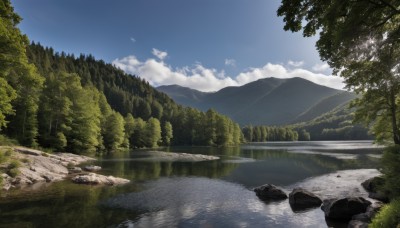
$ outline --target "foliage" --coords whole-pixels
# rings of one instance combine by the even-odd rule
[[[74,55],[68,55],[63,52],[56,54],[52,48],[45,48],[35,43],[29,44],[27,37],[21,34],[17,26],[21,19],[14,13],[9,0],[0,3],[0,97],[0,130],[12,138],[16,138],[20,143],[30,146],[37,146],[59,150],[68,150],[75,153],[89,153],[115,150],[124,147],[136,148],[145,147],[157,147],[161,142],[165,145],[235,145],[240,143],[242,138],[239,126],[228,118],[213,111],[206,113],[193,109],[188,109],[175,104],[168,96],[155,90],[145,81],[136,76],[129,75],[112,65],[91,56],[80,55],[77,59]]]
[[[347,105],[333,109],[332,111],[307,122],[300,123],[290,126],[298,131],[300,135],[302,130],[304,130],[310,134],[310,140],[356,140],[373,139],[373,137],[368,134],[368,129],[360,124],[352,124],[353,115],[352,110],[348,109]]]
[[[400,172],[400,165],[399,167],[400,161],[400,146],[395,146],[389,147],[385,149],[382,159],[383,169],[382,171],[384,175],[385,181],[385,185],[384,187],[386,191],[390,193],[390,197],[393,198],[400,197],[400,178],[399,180]]]
[[[242,130],[244,135],[244,139],[248,142],[256,142],[277,141],[297,141],[299,136],[298,137],[298,132],[288,127],[282,127],[260,126],[254,126],[254,127],[250,125],[251,126],[245,126]]]
[[[7,132],[23,144],[32,146],[36,145],[37,127],[37,116],[39,94],[42,87],[43,79],[37,72],[33,64],[28,63],[28,59],[26,55],[26,46],[29,42],[26,36],[21,34],[17,26],[21,19],[18,15],[14,13],[13,8],[8,0],[0,2],[0,48],[0,94],[1,98],[0,105],[0,129],[8,124]]]
[[[400,2],[396,0],[356,1],[344,1],[338,0],[326,1],[304,0],[295,1],[283,0],[278,12],[278,16],[283,16],[285,24],[284,29],[296,32],[303,29],[303,35],[309,37],[319,32],[319,39],[316,45],[322,60],[327,61],[335,73],[343,77],[348,88],[363,96],[354,102],[353,106],[357,108],[355,121],[361,121],[367,124],[374,124],[373,132],[380,141],[385,141],[389,138],[396,144],[400,144],[399,104],[400,86],[400,67],[399,63],[400,59]]]
[[[19,161],[15,160],[12,160],[7,167],[8,171],[7,170],[8,175],[12,176],[10,177],[15,177],[20,173],[19,170],[20,165],[21,165]]]
[[[374,218],[372,222],[368,227],[375,228],[398,227],[399,227],[400,221],[400,199],[397,199],[384,206]]]
[[[12,139],[4,135],[0,134],[0,145],[5,146],[9,146],[18,145],[18,142],[14,139]]]
[[[164,145],[169,146],[173,137],[173,130],[172,126],[170,122],[166,121],[163,125],[162,132],[162,141]]]

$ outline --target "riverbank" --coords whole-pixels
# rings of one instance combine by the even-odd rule
[[[0,189],[7,190],[14,188],[22,188],[36,183],[45,182],[56,182],[68,179],[70,179],[77,183],[96,184],[106,184],[110,185],[123,184],[130,181],[122,178],[108,177],[102,175],[85,172],[84,173],[78,165],[96,160],[96,159],[86,156],[69,153],[57,153],[51,154],[38,150],[17,146],[0,146],[0,152],[2,156],[2,161],[0,165],[0,174],[1,180],[0,185]]]

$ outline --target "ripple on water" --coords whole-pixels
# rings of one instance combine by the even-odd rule
[[[287,200],[277,202],[267,203],[260,201],[252,190],[247,189],[241,185],[220,180],[194,177],[185,177],[181,178],[164,178],[146,184],[146,190],[139,192],[123,194],[110,199],[101,204],[108,208],[116,208],[137,211],[143,214],[137,218],[130,218],[129,224],[134,224],[134,227],[175,227],[180,226],[184,227],[189,226],[236,227],[271,227],[275,226],[286,227],[298,227],[299,223],[304,227],[326,227],[324,217],[322,211],[318,208],[302,213],[296,213],[292,212]]]

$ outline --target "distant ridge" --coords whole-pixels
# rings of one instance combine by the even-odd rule
[[[167,94],[179,104],[186,106],[198,108],[204,111],[211,108],[230,117],[242,125],[250,124],[257,125],[283,125],[301,122],[308,121],[331,111],[337,107],[347,103],[356,97],[353,93],[326,87],[298,77],[286,79],[280,79],[271,77],[258,80],[239,87],[227,87],[215,92],[207,93],[176,85],[161,86],[156,89]]]

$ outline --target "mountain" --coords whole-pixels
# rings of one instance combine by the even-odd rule
[[[280,79],[272,77],[258,80],[239,87],[227,87],[212,93],[206,93],[191,89],[175,85],[165,86],[161,86],[156,89],[167,94],[178,103],[183,105],[205,110],[212,108],[223,114],[227,115],[242,125],[250,124],[257,125],[282,125],[308,121],[313,119],[323,114],[331,111],[335,108],[346,103],[355,98],[354,94],[320,85],[301,78]]]

